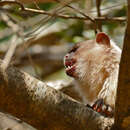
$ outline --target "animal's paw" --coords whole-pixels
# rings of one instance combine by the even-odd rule
[[[98,112],[103,115],[107,117],[113,117],[114,115],[114,113],[112,109],[109,105],[104,104],[104,103],[103,99],[98,99],[92,106],[91,108],[97,112]]]

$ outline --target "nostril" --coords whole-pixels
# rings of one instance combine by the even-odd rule
[[[66,55],[65,58],[68,58],[70,56]]]

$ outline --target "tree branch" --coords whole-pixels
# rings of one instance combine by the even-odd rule
[[[16,2],[12,1],[8,3],[9,0],[7,1],[0,1],[0,6],[6,5],[11,3],[11,4],[15,3],[13,4],[18,4],[20,6],[22,11],[24,11],[32,13],[43,14],[48,16],[59,17],[65,19],[71,19],[86,20],[90,20],[94,22],[95,21],[108,21],[113,22],[111,21],[115,22],[113,21],[118,22],[125,22],[126,20],[126,18],[120,17],[108,18],[110,17],[99,17],[91,18],[87,15],[86,15],[83,13],[84,16],[79,17],[81,16],[75,16],[65,15],[59,14],[55,12],[54,13],[52,12],[53,13],[50,12],[38,9],[25,8],[23,4],[19,2]],[[72,8],[71,6],[67,5],[68,6]],[[10,10],[5,10],[8,11]],[[74,7],[73,9],[75,9]],[[80,13],[82,13],[81,11]]]
[[[0,73],[0,93],[1,93],[0,100],[0,109],[10,113],[15,116],[23,120],[37,128],[42,130],[45,129],[55,129],[70,130],[74,129],[79,130],[79,129],[86,130],[94,129],[95,130],[100,130],[109,129],[111,128],[113,123],[113,119],[109,118],[106,118],[100,115],[84,105],[79,103],[66,95],[50,87],[49,87],[44,83],[32,77],[26,73],[22,72],[17,69],[13,67],[9,66],[6,70],[6,74],[8,79],[8,83],[4,83],[6,82],[3,77],[2,73]],[[0,59],[0,64],[1,66],[2,62]],[[0,72],[2,68],[0,66]]]
[[[100,8],[102,0],[96,0],[97,15],[99,17],[101,17],[101,12]],[[102,31],[102,22],[100,20],[97,24],[99,31]]]

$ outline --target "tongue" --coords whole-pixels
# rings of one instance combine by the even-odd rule
[[[72,66],[72,62],[70,61],[66,61],[65,64],[66,67]]]
[[[66,59],[65,62],[65,66],[67,67],[71,66],[70,67],[75,64],[76,60],[72,58],[73,59]]]

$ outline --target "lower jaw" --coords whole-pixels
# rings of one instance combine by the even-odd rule
[[[76,77],[76,73],[75,72],[67,71],[66,69],[66,73],[67,75],[75,78]]]
[[[66,70],[66,74],[69,76],[73,77],[74,75],[74,74],[67,71]]]

